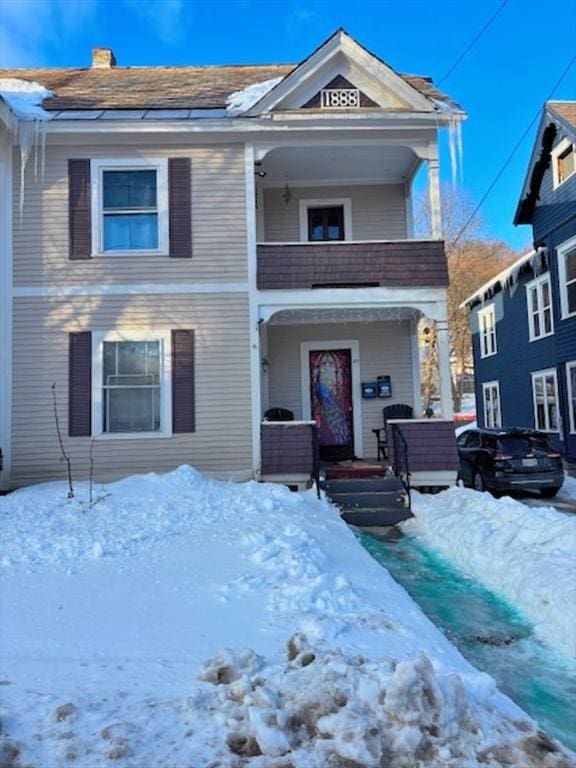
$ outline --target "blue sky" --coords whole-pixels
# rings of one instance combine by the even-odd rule
[[[437,83],[503,0],[329,0],[149,0],[0,0],[0,65],[5,66],[89,66],[92,46],[113,47],[120,65],[201,64],[299,62],[341,25],[357,40],[401,72],[431,75]],[[480,199],[574,53],[576,45],[576,4],[571,0],[509,0],[492,25],[441,87],[462,104],[470,116],[464,126],[464,175],[462,185],[475,201]],[[512,221],[536,129],[535,125],[481,211],[488,232],[520,249],[530,243],[529,227],[513,228]],[[553,98],[576,99],[576,69],[573,65]],[[447,147],[443,146],[442,169],[446,182],[450,174]]]

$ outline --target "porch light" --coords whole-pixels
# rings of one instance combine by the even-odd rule
[[[268,372],[270,368],[270,363],[268,359],[264,357],[261,360],[261,368],[263,373],[268,373]]]
[[[282,199],[283,199],[286,206],[288,206],[292,198],[292,193],[290,189],[288,184],[286,184],[282,194]]]

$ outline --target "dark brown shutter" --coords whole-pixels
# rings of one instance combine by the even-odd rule
[[[169,228],[170,256],[177,258],[190,258],[192,254],[191,178],[191,166],[189,158],[171,158],[168,162],[169,210]]]
[[[69,159],[68,164],[69,188],[69,260],[87,259],[91,258],[91,192],[90,159]]]
[[[195,432],[195,402],[194,361],[194,330],[172,330],[172,393],[173,433]]]
[[[91,435],[92,354],[92,341],[90,332],[69,333],[69,436],[74,437]]]

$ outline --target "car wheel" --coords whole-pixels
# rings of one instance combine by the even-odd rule
[[[562,486],[556,486],[552,487],[542,488],[541,491],[542,496],[546,498],[551,498],[557,495],[561,487]]]
[[[476,491],[480,492],[484,492],[486,489],[485,481],[481,473],[477,471],[474,473],[473,480],[473,487]]]

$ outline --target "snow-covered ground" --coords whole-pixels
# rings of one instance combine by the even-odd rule
[[[97,504],[88,506],[86,483],[77,487],[77,498],[69,502],[62,482],[21,490],[0,500],[2,561],[0,765],[4,768],[99,768],[108,764],[124,768],[367,768],[371,766],[458,768],[507,766],[568,768],[573,762],[509,700],[497,691],[491,678],[472,667],[422,613],[399,585],[364,551],[330,504],[277,486],[210,482],[188,466],[167,474],[134,477],[97,489]]]
[[[434,496],[414,495],[413,510],[415,517],[403,524],[403,529],[435,548],[461,570],[508,600],[533,622],[536,635],[545,643],[572,657],[576,656],[576,517],[560,513],[551,508],[531,508],[509,497],[495,499],[489,494],[461,488],[453,488]]]

